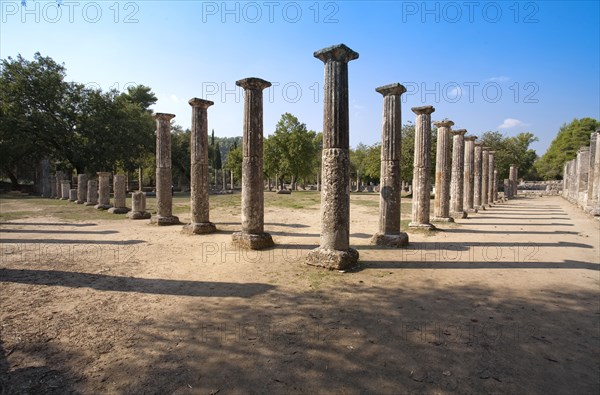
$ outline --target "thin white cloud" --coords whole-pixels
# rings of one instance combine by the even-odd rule
[[[355,104],[354,103],[353,108],[357,110],[361,110],[365,109],[365,106],[357,104]]]
[[[507,119],[504,119],[503,123],[496,128],[501,129],[507,129],[514,128],[520,126],[527,126],[527,124],[526,124],[521,121],[517,119],[509,118],[505,118]]]
[[[499,76],[497,77],[492,77],[488,79],[489,81],[498,82],[505,82],[510,80],[510,77],[506,76]]]
[[[170,97],[171,100],[176,103],[179,103],[179,99],[175,94],[171,94]]]

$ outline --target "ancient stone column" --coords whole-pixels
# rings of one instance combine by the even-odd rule
[[[69,191],[69,199],[67,199],[71,202],[76,202],[77,200],[77,189],[75,188],[71,188]]]
[[[242,180],[242,195],[241,202],[242,230],[233,234],[232,239],[234,243],[243,248],[258,250],[274,246],[271,234],[264,232],[264,192],[263,169],[263,90],[271,86],[270,82],[257,78],[245,78],[235,83],[244,89],[244,110]],[[208,221],[208,216],[202,220]]]
[[[435,110],[433,106],[421,106],[410,109],[416,114],[415,133],[413,180],[412,213],[412,220],[409,226],[415,228],[436,229],[430,222],[430,191],[431,187],[430,174],[431,126],[431,115]]]
[[[491,206],[494,202],[494,194],[493,192],[494,188],[494,184],[493,179],[494,181],[495,161],[495,151],[489,151],[488,168],[488,191],[487,195],[488,199],[488,205]]]
[[[52,196],[51,185],[50,162],[49,158],[45,158],[40,161],[41,177],[40,183],[41,185],[41,189],[40,193],[42,197],[50,198]]]
[[[64,173],[61,171],[57,171],[55,175],[56,176],[54,180],[56,191],[55,199],[61,199],[62,197],[62,181],[64,178]]]
[[[214,102],[197,98],[192,98],[188,102],[192,108],[192,119],[190,139],[191,167],[190,195],[191,203],[191,223],[184,226],[182,232],[189,234],[203,234],[212,233],[216,231],[215,225],[209,221],[209,169],[208,146],[208,124],[207,109],[214,104]]]
[[[171,150],[171,131],[170,120],[176,116],[174,114],[158,113],[154,115],[157,124],[156,137],[156,214],[151,217],[151,223],[160,226],[176,225],[180,223],[179,218],[172,214],[172,189]]]
[[[110,183],[109,183],[111,172],[98,172],[98,203],[94,208],[99,209],[105,210],[109,209],[113,206],[110,203]]]
[[[50,198],[56,198],[57,196],[57,192],[55,176],[50,178]]]
[[[563,198],[566,198],[568,194],[568,190],[569,186],[568,182],[569,180],[568,174],[569,170],[569,166],[570,162],[568,161],[564,163],[563,167],[563,171],[562,175],[563,179],[562,194]]]
[[[478,142],[474,144],[474,164],[473,168],[474,178],[474,194],[473,192],[474,200],[474,208],[478,210],[485,209],[482,204],[481,194],[482,188],[481,184],[482,180],[481,176],[482,174],[482,143]]]
[[[116,174],[113,178],[113,186],[114,202],[114,206],[108,210],[109,213],[116,214],[124,214],[130,211],[126,206],[126,192],[127,188],[126,183],[126,179],[125,175],[121,174]]]
[[[600,128],[595,131],[596,135],[596,139],[594,159],[594,166],[592,184],[592,201],[590,205],[591,209],[590,213],[596,216],[600,216]]]
[[[99,203],[98,202],[98,184],[96,180],[88,180],[87,185],[87,193],[86,202],[83,204],[86,206],[94,206]]]
[[[577,189],[577,157],[570,161],[570,167],[569,165],[570,170],[569,175],[570,180],[569,184],[570,186],[569,190],[568,199],[571,203],[576,203]]]
[[[87,174],[79,174],[78,176],[77,193],[77,199],[76,203],[79,204],[84,204],[87,200],[87,196],[88,178]]]
[[[467,212],[463,210],[464,195],[463,197],[464,189],[464,135],[468,132],[464,129],[459,129],[451,132],[453,136],[452,161],[451,187],[450,196],[450,205],[451,215],[455,218],[467,218]]]
[[[488,205],[488,196],[489,174],[489,147],[482,147],[482,159],[481,164],[482,162],[481,179],[481,204],[484,209]]]
[[[511,179],[504,179],[503,185],[504,193],[504,198],[507,199],[512,199],[511,193],[510,180]]]
[[[348,62],[358,58],[359,54],[342,44],[315,51],[314,56],[324,62],[325,67],[324,86],[323,143],[322,153],[321,220],[320,247],[309,252],[306,263],[331,269],[345,269],[356,265],[359,257],[359,252],[349,246],[350,206],[350,199],[348,191],[350,180],[349,149]]]
[[[69,200],[70,194],[70,181],[66,180],[61,180],[61,200]]]
[[[517,166],[514,164],[510,164],[509,172],[510,190],[510,194],[511,198],[515,198],[516,196],[517,184]]]
[[[590,140],[590,144],[588,160],[588,168],[587,191],[585,210],[590,213],[593,209],[595,204],[594,186],[595,168],[596,147],[598,135],[596,131],[591,133]]]
[[[146,196],[144,192],[140,191],[132,192],[132,210],[127,213],[127,217],[133,220],[146,219],[150,219],[151,215],[146,209]]]
[[[589,168],[589,163],[590,147],[581,147],[578,152],[577,165],[577,192],[576,199],[579,206],[585,207],[587,196],[587,184]]]
[[[446,120],[433,123],[437,126],[436,162],[435,175],[435,186],[434,209],[433,217],[430,221],[443,222],[453,222],[454,220],[450,215],[450,184],[452,167],[451,156],[450,133],[450,129],[454,122]]]
[[[404,86],[398,83],[379,87],[375,90],[383,95],[383,110],[381,156],[380,170],[381,174],[380,190],[379,229],[371,240],[371,244],[394,247],[407,246],[409,238],[407,234],[401,231],[400,225],[401,217],[401,185],[400,170],[401,148],[401,95],[407,90]]]
[[[494,169],[493,180],[493,186],[492,193],[493,201],[499,201],[498,194],[498,170],[496,169]]]
[[[476,136],[464,136],[465,145],[464,154],[464,159],[463,186],[464,184],[463,193],[463,210],[469,213],[475,213],[478,211],[474,206],[474,152]]]

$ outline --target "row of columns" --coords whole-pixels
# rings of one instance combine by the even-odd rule
[[[600,216],[600,141],[600,128],[590,134],[590,146],[584,146],[579,149],[575,158],[565,163],[563,169],[563,197],[570,201],[594,216]]]

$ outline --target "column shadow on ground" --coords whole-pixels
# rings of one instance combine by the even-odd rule
[[[46,234],[87,234],[92,235],[96,234],[97,235],[114,234],[119,232],[114,230],[94,231],[89,231],[67,230],[55,230],[33,229],[0,229],[0,233],[23,233]]]
[[[0,238],[0,244],[27,244],[25,243],[34,244],[88,244],[111,245],[129,245],[145,243],[147,241],[141,240],[80,240],[58,239],[12,239]]]

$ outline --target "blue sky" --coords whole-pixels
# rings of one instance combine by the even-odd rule
[[[397,81],[409,89],[403,99],[403,122],[414,121],[411,106],[435,105],[434,120],[449,118],[475,136],[492,129],[511,136],[527,130],[541,140],[533,146],[541,156],[563,124],[584,116],[600,118],[600,2],[522,1],[462,1],[452,2],[392,1],[252,1],[64,1],[59,10],[55,1],[27,1],[26,9],[17,1],[1,1],[0,58],[21,54],[31,60],[36,51],[66,65],[68,79],[98,87],[124,89],[127,84],[143,84],[151,87],[159,99],[153,110],[176,114],[175,122],[188,128],[192,112],[186,101],[195,96],[216,102],[209,110],[209,127],[219,136],[236,136],[242,133],[243,98],[234,81],[248,77],[260,77],[274,84],[264,95],[264,134],[271,134],[282,113],[290,112],[316,132],[322,129],[323,63],[312,56],[315,50],[343,42],[361,55],[349,64],[351,145],[372,144],[380,140],[382,98],[374,88]]]

